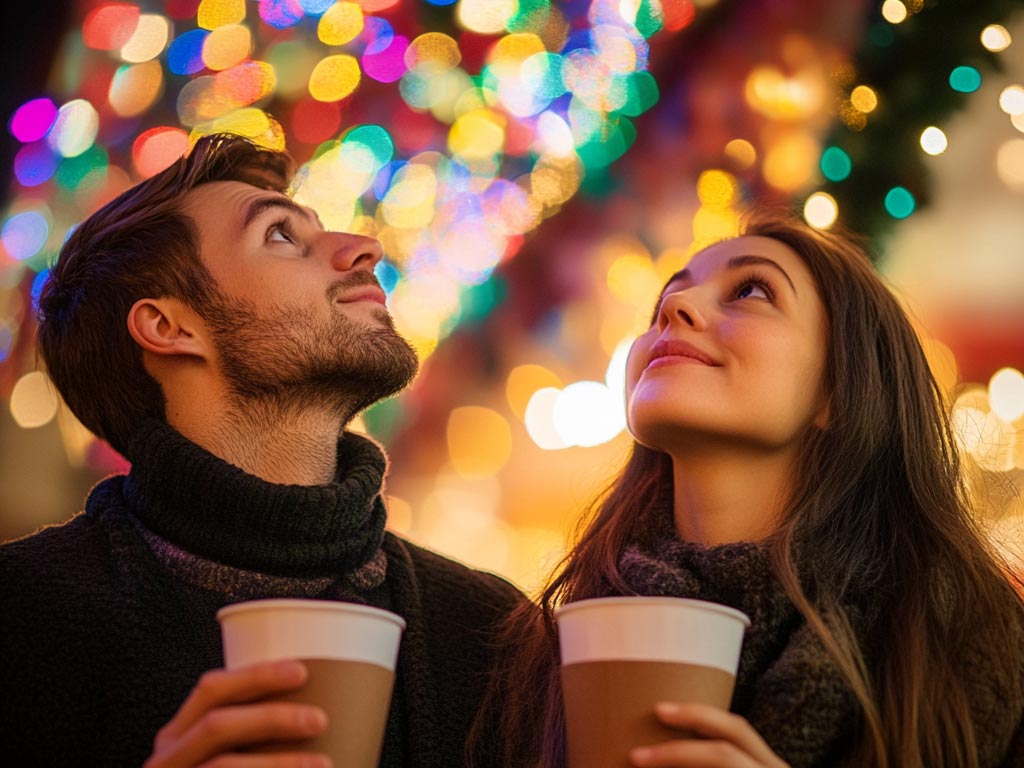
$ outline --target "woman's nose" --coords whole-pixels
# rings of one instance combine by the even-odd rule
[[[662,303],[659,320],[662,324],[669,325],[683,323],[695,330],[704,330],[707,326],[705,315],[690,295],[685,291],[678,291],[667,296]]]

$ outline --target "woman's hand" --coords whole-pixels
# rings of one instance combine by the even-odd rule
[[[693,703],[665,703],[657,704],[655,711],[659,720],[666,725],[696,734],[698,738],[680,739],[635,749],[630,752],[631,763],[642,768],[788,768],[787,764],[774,753],[746,719],[711,706]]]
[[[304,665],[296,660],[256,664],[232,670],[216,669],[204,674],[174,716],[157,734],[153,751],[144,768],[299,768],[329,768],[331,762],[327,756],[308,753],[246,754],[247,749],[267,741],[307,739],[319,735],[327,725],[325,713],[320,708],[287,702],[259,701],[266,697],[294,690],[306,681],[308,673]]]

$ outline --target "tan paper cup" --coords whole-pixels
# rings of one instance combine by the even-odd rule
[[[584,600],[565,605],[555,610],[560,646],[570,768],[629,768],[628,753],[632,748],[680,738],[681,734],[658,723],[653,708],[658,701],[698,702],[729,709],[744,633],[750,622],[747,616],[735,609],[705,601],[665,597],[615,597]]]
[[[406,622],[400,617],[382,609],[328,600],[269,599],[234,604],[221,609],[217,615],[221,628],[226,668],[232,669],[259,662],[287,659],[302,659],[310,673],[304,687],[278,700],[315,704],[324,709],[328,717],[327,731],[318,738],[295,743],[276,742],[257,751],[306,750],[330,754],[336,766],[351,768],[376,768],[379,761],[393,685],[400,638]]]

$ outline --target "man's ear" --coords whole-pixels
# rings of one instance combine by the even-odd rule
[[[179,300],[167,298],[161,299],[144,298],[136,301],[128,313],[127,324],[130,335],[144,351],[157,355],[185,355],[207,358],[207,349],[203,335],[197,332],[199,324],[197,315]]]

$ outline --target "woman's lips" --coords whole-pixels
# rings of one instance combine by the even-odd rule
[[[722,365],[706,353],[690,343],[679,340],[669,340],[665,339],[657,342],[652,348],[647,368],[651,368],[679,364],[698,364],[716,367]]]

